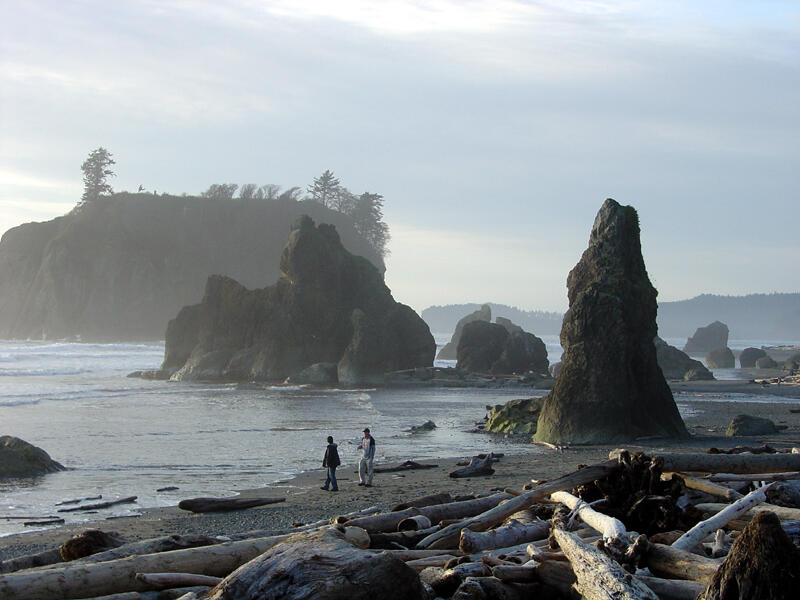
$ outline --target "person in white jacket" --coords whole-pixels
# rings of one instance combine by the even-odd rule
[[[359,461],[359,486],[372,487],[373,475],[373,462],[375,454],[375,439],[371,436],[369,427],[363,430],[363,437],[360,444],[357,446],[357,450],[361,450],[361,457]]]

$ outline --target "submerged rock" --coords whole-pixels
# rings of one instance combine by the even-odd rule
[[[281,257],[281,278],[273,285],[262,289],[250,290],[228,277],[210,276],[201,304],[183,308],[168,325],[163,371],[170,373],[173,380],[283,380],[319,363],[337,364],[337,379],[341,384],[381,383],[385,372],[431,366],[436,345],[427,325],[412,309],[394,300],[379,271],[366,259],[349,253],[342,246],[335,228],[321,223],[318,227],[305,215],[294,224]]]
[[[739,356],[740,366],[743,368],[751,368],[756,366],[756,361],[767,356],[766,352],[761,348],[748,347],[741,352]]]
[[[729,425],[725,435],[730,437],[739,436],[750,436],[771,434],[777,432],[778,430],[774,422],[765,418],[742,414],[735,417]]]
[[[718,348],[708,353],[706,357],[706,363],[709,368],[735,368],[735,357],[732,351],[726,347]]]
[[[662,371],[665,378],[672,380],[684,380],[688,381],[703,380],[713,380],[714,376],[701,362],[691,358],[688,355],[677,348],[668,344],[657,335],[654,339],[658,364]]]
[[[54,460],[43,450],[19,438],[12,436],[0,436],[0,478],[13,478],[32,477],[49,473],[65,470],[64,466]]]
[[[468,324],[476,321],[491,322],[491,309],[488,304],[484,304],[476,311],[465,316],[458,321],[456,328],[451,339],[440,351],[436,358],[438,360],[456,360],[458,347],[463,333],[464,327]]]
[[[719,321],[715,321],[705,327],[698,328],[693,336],[689,337],[683,351],[689,354],[704,354],[712,351],[718,348],[726,347],[728,342],[729,330],[726,324]]]
[[[556,443],[606,443],[630,440],[642,436],[689,437],[671,392],[658,365],[654,340],[656,333],[656,291],[650,282],[641,253],[639,223],[635,208],[622,206],[608,198],[597,214],[587,249],[567,279],[569,309],[564,318],[561,334],[561,344],[564,349],[562,370],[550,394],[545,397],[535,436],[535,440]]]

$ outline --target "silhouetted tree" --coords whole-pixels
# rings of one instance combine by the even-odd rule
[[[103,147],[99,147],[91,152],[87,158],[83,163],[81,168],[83,172],[84,191],[78,206],[81,207],[90,202],[97,200],[101,195],[113,193],[113,189],[107,182],[107,178],[115,176],[114,172],[109,168],[116,163],[112,158],[112,154]]]
[[[354,207],[351,213],[356,230],[384,257],[388,254],[387,244],[390,238],[389,228],[383,221],[383,196],[375,193],[364,193],[357,197]]]
[[[258,190],[257,184],[251,183],[241,185],[239,192],[239,197],[243,199],[251,199],[255,198]]]
[[[357,204],[357,196],[344,187],[340,185],[332,198],[329,206],[334,210],[346,214],[352,214]]]
[[[228,183],[230,184],[213,184],[200,196],[214,199],[227,200],[232,199],[234,194],[238,188],[238,184]]]
[[[277,185],[273,184],[267,184],[260,187],[256,194],[256,198],[260,199],[269,200],[274,200],[278,197],[281,187]]]
[[[334,200],[338,196],[340,189],[340,182],[330,170],[326,170],[319,177],[315,178],[312,185],[306,188],[310,195],[309,199],[317,202],[323,206],[330,208]]]

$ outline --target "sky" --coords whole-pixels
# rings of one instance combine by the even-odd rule
[[[434,304],[493,301],[531,310],[566,310],[566,277],[586,247],[592,221],[608,196],[639,211],[645,263],[662,302],[708,293],[800,292],[798,217],[800,189],[800,3],[793,1],[588,1],[256,0],[54,0],[0,0],[0,232],[25,222],[47,220],[70,211],[82,194],[81,164],[91,150],[103,145],[116,159],[113,189],[198,194],[213,183],[234,182],[306,187],[328,168],[353,192],[381,192],[391,236],[386,280],[395,298],[419,310]]]

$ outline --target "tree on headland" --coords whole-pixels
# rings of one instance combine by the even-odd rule
[[[101,195],[114,193],[111,185],[107,182],[107,178],[115,176],[115,174],[110,167],[115,164],[111,153],[103,147],[99,147],[91,152],[81,167],[83,173],[84,191],[78,206],[80,208],[91,202],[97,200]]]
[[[234,194],[239,187],[238,184],[229,183],[227,184],[213,184],[204,192],[200,195],[203,197],[215,199],[227,200],[232,199]]]
[[[334,175],[332,171],[326,170],[319,177],[315,178],[311,186],[306,189],[310,194],[309,199],[319,203],[324,207],[331,208],[335,198],[337,197],[340,191],[340,181]]]
[[[243,199],[251,199],[255,198],[257,193],[259,189],[257,184],[253,183],[248,183],[242,185],[239,190],[239,197]]]
[[[356,230],[385,258],[388,253],[387,244],[390,238],[388,225],[383,220],[383,196],[379,194],[366,192],[355,198],[355,203],[351,213]]]

